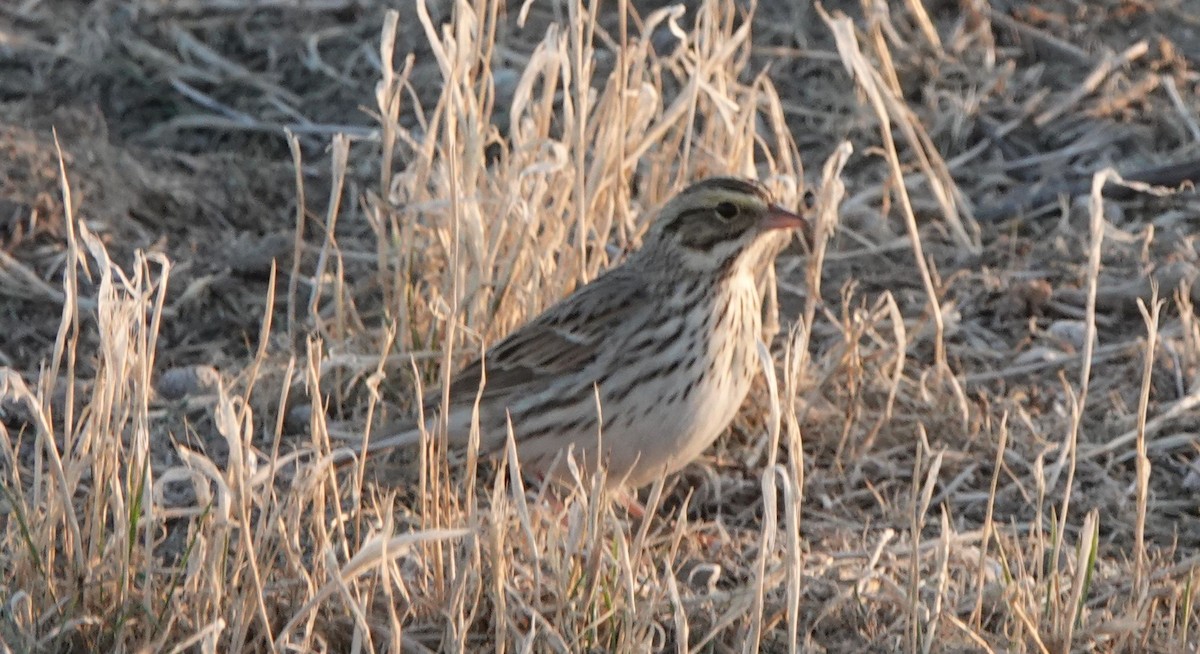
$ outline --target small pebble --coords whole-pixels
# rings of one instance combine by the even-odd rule
[[[192,365],[172,368],[165,371],[160,375],[156,385],[156,389],[160,397],[166,400],[179,400],[190,396],[215,393],[220,382],[220,374],[214,367],[207,365]]]
[[[285,414],[284,427],[285,434],[297,434],[306,433],[309,429],[312,416],[312,405],[307,403],[293,405]]]
[[[1183,481],[1183,489],[1194,492],[1200,491],[1200,455],[1197,455],[1191,462],[1187,473]]]
[[[1050,324],[1045,331],[1047,335],[1066,346],[1073,351],[1077,351],[1083,348],[1086,336],[1087,326],[1084,321],[1076,320],[1059,320]]]

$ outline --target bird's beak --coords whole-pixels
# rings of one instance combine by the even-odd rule
[[[779,229],[800,229],[806,242],[811,243],[809,231],[809,223],[801,216],[777,205],[771,204],[768,208],[768,212],[759,224],[760,230],[765,231]]]
[[[764,230],[777,229],[787,229],[802,228],[808,223],[800,216],[777,205],[769,205],[767,214],[760,223],[760,227]]]

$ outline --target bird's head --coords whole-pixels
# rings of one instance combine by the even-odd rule
[[[667,265],[680,265],[692,271],[725,271],[746,267],[757,269],[768,264],[782,244],[778,236],[782,230],[807,229],[808,224],[802,217],[774,203],[767,189],[757,182],[733,177],[715,177],[698,182],[684,189],[661,209],[646,239],[646,248],[672,253]]]

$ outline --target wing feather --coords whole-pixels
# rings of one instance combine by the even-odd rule
[[[487,377],[483,395],[484,400],[521,393],[560,375],[576,372],[590,363],[605,348],[604,341],[630,333],[627,327],[636,322],[637,314],[648,309],[648,296],[642,276],[622,266],[608,272],[561,301],[490,348],[481,360],[477,359],[460,370],[450,381],[450,406],[473,403],[485,368]],[[427,395],[427,409],[435,409],[440,399],[440,392]]]

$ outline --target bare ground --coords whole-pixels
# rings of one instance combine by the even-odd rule
[[[0,637],[11,651],[186,646],[208,649],[480,648],[490,644],[563,651],[668,648],[842,651],[1195,651],[1200,553],[1200,439],[1196,435],[1200,333],[1194,320],[1200,205],[1190,183],[1200,175],[1200,17],[1186,2],[891,2],[890,13],[849,2],[806,8],[763,1],[743,56],[722,58],[693,33],[685,46],[660,24],[646,60],[665,62],[646,76],[666,105],[687,92],[684,60],[720,62],[734,98],[763,74],[772,90],[742,140],[705,101],[685,129],[663,128],[631,166],[606,163],[602,138],[578,161],[570,118],[547,119],[538,140],[511,133],[509,110],[523,93],[516,84],[552,23],[567,24],[581,9],[535,2],[521,27],[517,4],[500,13],[473,68],[455,72],[483,97],[493,131],[463,131],[455,153],[440,117],[451,88],[415,8],[404,2],[397,21],[395,69],[413,54],[394,127],[381,127],[377,97],[384,2],[258,3],[47,0],[0,7],[0,343],[4,492]],[[255,487],[241,447],[258,448],[259,464],[298,447],[323,447],[324,415],[361,431],[370,412],[404,413],[416,379],[437,383],[445,340],[449,241],[437,228],[449,194],[447,162],[459,156],[460,190],[501,215],[522,215],[514,197],[574,215],[548,187],[586,177],[593,211],[616,219],[594,229],[582,260],[507,235],[489,236],[502,254],[469,275],[451,364],[462,361],[636,241],[638,211],[662,197],[672,179],[718,172],[750,157],[778,182],[790,175],[777,115],[804,161],[803,180],[819,187],[823,162],[845,141],[854,147],[841,176],[846,188],[814,298],[805,279],[814,257],[786,255],[779,264],[782,332],[775,345],[782,395],[757,388],[744,416],[701,462],[640,499],[659,510],[642,522],[595,498],[552,508],[506,495],[503,476],[430,467],[428,476],[385,485],[347,474],[288,472]],[[625,26],[610,3],[595,18],[593,92],[636,57],[616,55],[658,5],[637,2]],[[893,174],[881,121],[833,35],[838,11],[852,19],[864,57],[895,101],[886,106],[903,180]],[[1093,174],[1107,167],[1151,185],[1088,203]],[[786,366],[788,327],[805,323],[806,306],[816,310],[795,371]],[[770,448],[770,407],[784,406],[780,448]],[[106,288],[104,255],[133,279]],[[56,139],[62,150],[74,222],[65,213]],[[741,26],[741,11],[717,2],[728,33]],[[452,21],[451,3],[429,3],[432,24]],[[395,165],[380,157],[387,134],[399,134]],[[348,133],[346,164],[338,165],[335,132]],[[692,1],[678,24],[689,32],[701,10]],[[1163,303],[1155,330],[1147,327],[1155,291]],[[543,104],[562,113],[567,89]],[[76,222],[104,246],[97,256]],[[342,174],[341,205],[327,209]],[[378,566],[353,575],[359,556]],[[617,120],[602,104],[591,120]],[[918,239],[904,225],[909,201]]]

